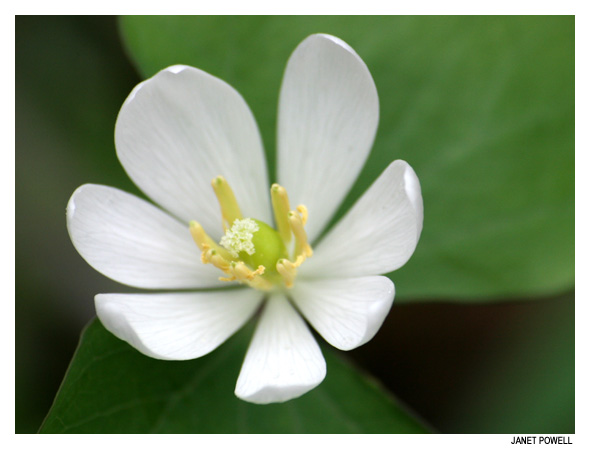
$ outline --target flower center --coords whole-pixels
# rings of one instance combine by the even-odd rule
[[[258,289],[267,291],[282,285],[288,288],[293,286],[298,268],[313,252],[308,242],[304,226],[307,220],[307,208],[302,205],[291,211],[286,190],[276,183],[271,188],[271,198],[277,230],[263,222],[253,218],[243,217],[231,188],[223,177],[218,176],[211,182],[220,205],[222,216],[222,223],[225,233],[218,244],[209,237],[198,222],[191,220],[190,231],[195,242],[202,252],[201,259],[203,263],[210,263],[225,273],[226,277],[219,277],[223,281],[236,281]]]

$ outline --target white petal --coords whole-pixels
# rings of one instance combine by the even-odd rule
[[[261,293],[255,290],[246,288],[203,292],[153,294],[99,294],[94,298],[98,317],[106,328],[116,336],[125,341],[147,356],[167,360],[187,360],[200,357],[214,350],[243,325],[253,314],[261,300]]]
[[[351,350],[371,340],[380,328],[392,305],[395,291],[393,283],[388,278],[381,276],[340,279],[299,280],[292,291],[292,296],[297,306],[312,325],[329,343],[341,350]]]
[[[310,277],[354,277],[387,273],[403,266],[414,252],[420,236],[423,220],[423,205],[419,181],[414,171],[406,162],[399,160],[391,163],[388,167],[343,218],[314,249],[314,255],[302,265],[299,271],[301,276]]]
[[[184,66],[174,66],[160,72],[135,88],[123,105],[116,122],[115,139],[119,159],[132,180],[155,202],[187,223],[191,220],[198,220],[208,232],[217,239],[222,233],[219,207],[210,183],[218,175],[224,176],[232,187],[244,215],[270,222],[270,212],[267,174],[261,139],[252,113],[243,99],[233,88],[221,80],[195,68]]]
[[[67,224],[69,233],[74,245],[83,258],[96,270],[118,282],[140,288],[194,288],[219,287],[219,272],[211,266],[201,264],[200,253],[190,234],[188,226],[184,226],[164,212],[147,202],[135,196],[111,187],[87,184],[78,188],[71,197],[67,209]]]
[[[367,67],[357,54],[344,42],[332,36],[317,34],[307,38],[295,50],[288,63],[281,88],[279,108],[278,145],[278,180],[287,190],[293,205],[303,204],[309,209],[309,219],[306,228],[311,241],[315,239],[331,217],[356,179],[370,151],[377,129],[379,110],[376,88]]]
[[[283,296],[274,296],[268,299],[261,319],[249,348],[238,379],[235,392],[238,397],[249,402],[264,404],[274,402],[283,402],[300,396],[319,385],[326,375],[326,365],[318,345],[303,320]]]

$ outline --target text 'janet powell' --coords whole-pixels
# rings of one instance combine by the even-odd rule
[[[564,436],[514,436],[511,444],[572,444],[569,436],[566,437]]]

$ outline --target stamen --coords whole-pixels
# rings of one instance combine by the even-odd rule
[[[298,258],[298,256],[303,255],[305,258],[310,257],[313,255],[312,249],[307,240],[307,236],[305,231],[303,227],[303,220],[301,216],[294,211],[290,211],[288,215],[288,219],[293,233],[295,237],[295,254]]]
[[[233,275],[229,277],[219,277],[218,280],[220,281],[229,282],[236,281],[237,279]]]
[[[296,265],[290,261],[286,259],[282,259],[277,262],[276,267],[277,271],[281,276],[287,288],[292,288],[294,284],[294,281],[296,277],[297,269]]]
[[[297,210],[300,214],[302,219],[302,224],[305,225],[307,221],[308,217],[308,211],[305,205],[301,204],[302,205],[297,206]]]
[[[305,260],[313,255],[313,251],[308,241],[304,226],[308,219],[308,209],[303,205],[299,205],[295,210],[291,210],[286,190],[278,184],[272,184],[271,195],[274,216],[278,231],[267,224],[254,218],[243,218],[232,189],[221,175],[212,180],[212,185],[220,205],[225,234],[218,243],[209,237],[200,224],[195,221],[190,221],[190,232],[195,242],[201,251],[201,261],[205,264],[212,264],[226,275],[218,279],[222,281],[236,281],[260,290],[269,291],[281,285],[292,289],[297,275],[297,270]]]
[[[207,251],[202,253],[202,259],[203,263],[210,263],[224,272],[228,272],[231,262],[227,260],[218,254],[216,250],[210,249]]]
[[[234,194],[228,182],[222,176],[218,176],[213,179],[211,183],[221,208],[223,230],[228,230],[236,219],[242,219],[242,215],[238,204]]]
[[[273,285],[267,280],[261,277],[265,270],[264,266],[260,265],[257,270],[253,271],[248,268],[245,263],[241,261],[231,262],[229,268],[229,272],[232,276],[228,280],[236,280],[251,286],[252,287],[263,290],[270,290]]]
[[[290,209],[288,197],[286,190],[280,185],[275,183],[271,187],[271,198],[274,215],[280,237],[286,245],[291,241],[291,228],[288,221],[287,215]]]
[[[203,252],[202,256],[202,260],[206,259],[205,258],[205,253],[210,250],[213,250],[223,258],[229,261],[235,260],[235,258],[230,253],[230,252],[220,246],[212,239],[207,234],[199,223],[195,221],[191,221],[189,225],[190,232],[195,242],[199,248]]]
[[[263,265],[259,265],[257,269],[249,274],[248,277],[249,280],[252,280],[257,276],[264,274],[265,270],[265,268]]]

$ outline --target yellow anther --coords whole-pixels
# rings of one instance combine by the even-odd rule
[[[255,277],[264,274],[265,270],[265,268],[263,265],[259,265],[256,271],[251,272],[247,279],[251,280],[255,278]]]
[[[307,221],[308,217],[308,211],[305,205],[301,204],[302,205],[297,206],[297,210],[300,214],[302,219],[302,224],[305,225]]]
[[[253,271],[247,267],[245,263],[241,261],[231,262],[229,268],[229,274],[231,274],[231,278],[227,278],[223,280],[236,280],[251,286],[252,287],[263,290],[269,290],[272,288],[272,284],[267,280],[261,277],[265,270],[264,266],[259,266],[257,270]]]
[[[285,188],[276,183],[271,186],[271,198],[275,221],[277,225],[279,234],[284,243],[287,244],[291,241],[291,230],[287,216],[290,210],[289,200]]]
[[[218,176],[213,179],[211,183],[221,208],[222,219],[222,223],[224,230],[229,229],[236,219],[241,219],[243,218],[238,204],[234,194],[228,182],[222,176]]]
[[[303,221],[301,215],[294,211],[290,211],[288,215],[288,219],[293,233],[295,237],[295,256],[297,257],[301,255],[305,257],[311,257],[313,253],[312,249],[307,240],[307,236],[303,226]]]

